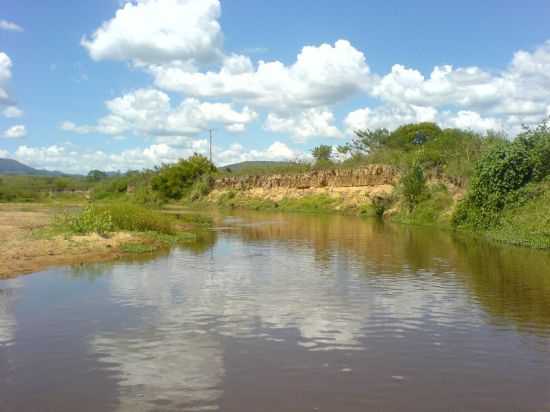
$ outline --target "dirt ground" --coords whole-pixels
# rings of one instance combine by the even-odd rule
[[[118,233],[106,239],[98,235],[76,236],[66,237],[62,235],[49,235],[47,229],[54,219],[56,209],[50,205],[42,204],[0,204],[0,278],[8,278],[23,274],[40,271],[55,266],[81,264],[85,262],[94,262],[111,260],[119,258],[122,254],[119,247],[123,244],[135,240],[133,235],[126,233]]]

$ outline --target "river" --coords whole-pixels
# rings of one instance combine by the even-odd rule
[[[495,244],[431,229],[393,225],[351,217],[236,212],[220,217],[214,233],[191,248],[180,248],[146,260],[55,269],[0,282],[0,411],[233,411],[237,412],[300,411],[550,411],[550,253]]]

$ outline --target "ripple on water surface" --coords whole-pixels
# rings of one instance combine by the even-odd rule
[[[66,269],[0,282],[0,372],[5,410],[179,410],[267,411],[322,410],[362,411],[367,410],[545,410],[550,401],[550,279],[548,254],[455,239],[446,233],[381,225],[352,218],[244,214],[224,220],[210,248],[180,249],[150,262],[94,266],[77,272]]]

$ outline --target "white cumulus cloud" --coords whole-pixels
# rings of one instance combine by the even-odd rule
[[[154,76],[156,85],[167,90],[180,92],[197,97],[230,97],[257,107],[267,108],[272,111],[287,112],[298,109],[304,109],[330,105],[342,100],[368,87],[371,81],[370,70],[363,53],[357,50],[347,40],[339,40],[334,45],[326,44],[304,47],[293,64],[288,67],[279,61],[260,61],[255,67],[247,56],[234,55],[225,59],[222,68],[215,72],[211,71],[205,72],[191,71],[187,68],[170,65],[153,65],[150,70]]]
[[[94,60],[130,60],[139,64],[148,64],[175,61],[209,62],[221,57],[222,32],[218,21],[221,12],[220,2],[215,0],[135,0],[125,2],[112,19],[103,23],[89,38],[84,37],[81,42]]]
[[[2,112],[3,115],[7,118],[15,118],[20,117],[23,115],[23,111],[17,107],[15,106],[7,106]]]
[[[23,28],[17,24],[13,22],[5,20],[1,19],[3,20],[0,20],[0,30],[12,31],[21,32],[23,31]]]
[[[253,122],[257,117],[257,113],[247,107],[243,107],[241,111],[237,111],[228,103],[218,103],[202,102],[193,98],[184,99],[176,108],[171,106],[170,97],[164,92],[154,89],[139,89],[120,97],[107,101],[106,104],[109,114],[99,119],[96,125],[77,125],[67,120],[61,124],[61,128],[67,131],[84,134],[89,133],[99,133],[113,135],[119,135],[129,132],[144,135],[192,135],[208,129],[211,125],[218,124],[223,126],[230,132],[243,131],[249,123]]]
[[[9,100],[8,92],[5,88],[6,84],[11,77],[12,62],[10,58],[6,53],[0,52],[0,104],[7,104]]]
[[[23,125],[15,125],[11,127],[4,131],[3,135],[5,138],[12,139],[17,139],[25,137],[27,134],[26,127]]]
[[[275,113],[268,114],[264,127],[269,131],[289,134],[298,142],[305,142],[308,138],[315,137],[326,137],[339,138],[343,136],[342,132],[333,124],[335,120],[334,114],[325,108],[312,108],[291,116],[280,116]]]
[[[216,158],[220,165],[225,165],[244,161],[261,160],[277,161],[292,160],[298,160],[305,157],[303,153],[295,151],[290,148],[284,143],[276,141],[267,148],[263,150],[258,150],[254,149],[250,150],[246,150],[245,147],[238,143],[233,144],[228,148],[217,153]]]
[[[381,99],[386,105],[431,107],[445,111],[456,110],[449,118],[451,124],[470,126],[475,129],[485,129],[499,127],[515,132],[522,123],[537,123],[547,116],[547,108],[550,102],[550,40],[530,52],[522,50],[515,53],[509,65],[503,70],[493,73],[474,66],[461,68],[455,68],[449,65],[436,66],[427,78],[417,70],[397,64],[392,67],[391,72],[381,78],[372,90],[372,95]]]
[[[197,152],[207,156],[209,144],[205,139],[177,138],[172,137],[169,143],[159,138],[157,142],[145,147],[138,147],[111,153],[101,150],[88,150],[71,145],[56,145],[37,147],[23,145],[18,147],[14,154],[14,158],[24,163],[37,168],[84,174],[90,170],[100,168],[107,171],[123,171],[150,168],[163,164],[176,162],[179,158],[186,158]],[[256,149],[248,150],[238,143],[223,147],[214,146],[214,163],[222,165],[248,160],[293,160],[307,157],[300,152],[293,150],[283,143],[275,142],[264,149]],[[10,155],[5,151],[0,157]]]
[[[437,111],[435,108],[403,104],[385,105],[374,108],[364,108],[356,110],[348,114],[344,121],[348,134],[356,130],[385,128],[389,130],[392,130],[404,124],[420,122],[431,122],[436,121]]]
[[[482,117],[479,113],[471,111],[462,110],[457,113],[452,115],[446,114],[440,123],[447,127],[464,129],[482,133],[491,130],[499,131],[503,129],[502,122],[498,119],[491,117]]]

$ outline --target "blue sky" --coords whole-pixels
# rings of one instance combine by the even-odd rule
[[[207,150],[206,129],[215,128],[215,160],[219,165],[243,160],[303,158],[315,144],[342,144],[357,128],[395,127],[413,121],[436,121],[446,127],[461,127],[483,132],[492,128],[514,135],[523,124],[535,124],[550,114],[550,4],[546,1],[464,1],[453,4],[436,1],[388,1],[380,2],[337,1],[165,0],[99,0],[88,2],[6,0],[0,11],[0,157],[12,157],[37,167],[83,173],[92,168],[111,170],[139,169]]]

